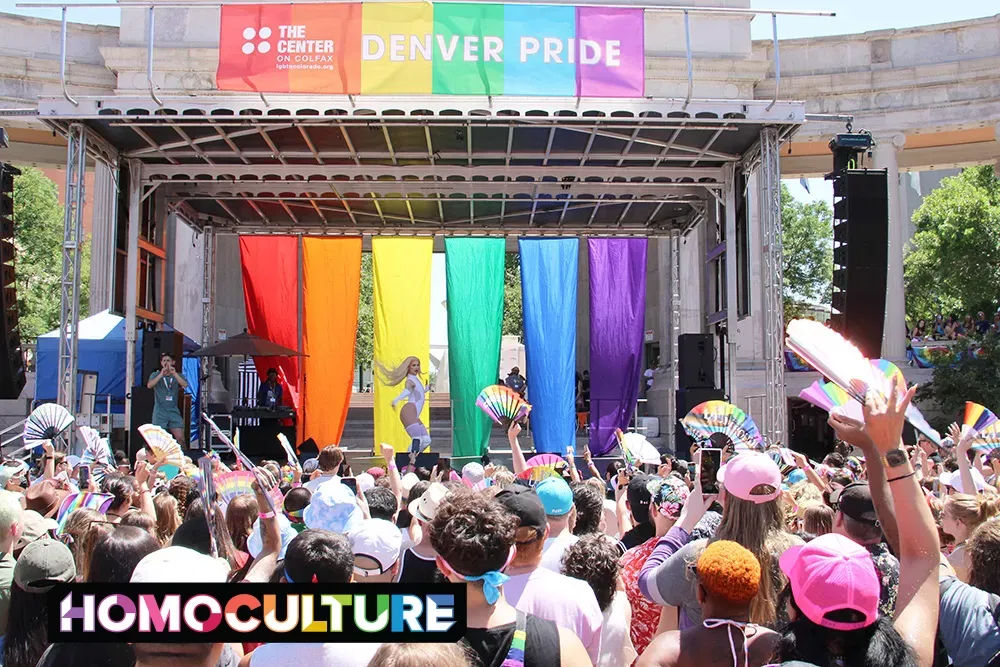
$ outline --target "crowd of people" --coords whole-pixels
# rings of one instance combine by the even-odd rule
[[[932,321],[920,319],[908,331],[908,337],[913,342],[939,341],[958,340],[971,337],[981,337],[989,333],[1000,333],[1000,309],[998,309],[990,321],[985,312],[979,311],[975,317],[970,314],[965,315],[963,319],[956,315],[948,315],[936,314]]]
[[[698,445],[690,463],[668,456],[650,468],[613,460],[603,471],[588,454],[578,470],[571,455],[544,475],[528,475],[517,423],[509,429],[513,468],[469,462],[460,470],[397,469],[393,448],[382,446],[383,466],[355,472],[339,447],[329,446],[297,468],[264,460],[256,470],[253,491],[221,504],[201,495],[194,464],[170,479],[143,453],[133,465],[121,454],[118,467],[80,491],[74,485],[74,461],[47,445],[36,471],[14,461],[0,467],[0,663],[5,667],[64,665],[165,666],[481,667],[628,666],[968,667],[1000,664],[1000,534],[997,457],[983,456],[956,427],[952,446],[902,445],[901,434],[912,390],[899,398],[870,396],[862,423],[834,415],[829,419],[842,444],[820,464],[777,446],[762,452],[730,441],[716,479],[701,479]],[[57,582],[271,582],[276,583],[447,582],[465,585],[467,597],[466,635],[458,644],[229,643],[225,644],[49,644],[46,593]],[[68,495],[101,491],[113,497],[106,507],[60,512]],[[276,513],[268,509],[276,487],[282,498]]]

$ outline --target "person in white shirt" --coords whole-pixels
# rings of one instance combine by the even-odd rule
[[[548,529],[548,535],[544,543],[541,566],[556,572],[561,572],[561,560],[566,549],[578,539],[572,532],[576,519],[576,510],[573,500],[573,493],[567,482],[559,477],[551,477],[536,484],[535,490],[546,514]]]
[[[318,458],[318,468],[313,474],[312,479],[302,485],[314,494],[320,485],[333,479],[339,479],[340,468],[344,461],[344,455],[341,449],[335,445],[329,445],[320,452]]]
[[[594,593],[603,616],[600,657],[595,664],[599,667],[629,667],[638,655],[630,636],[632,611],[626,592],[618,587],[620,570],[619,553],[616,543],[609,541],[602,533],[592,533],[583,536],[566,550],[563,560],[563,570],[566,575],[586,582]]]
[[[517,609],[550,621],[579,637],[593,663],[597,664],[601,651],[601,639],[603,616],[594,593],[586,582],[566,576],[542,565],[545,538],[550,529],[542,503],[537,493],[516,484],[496,494],[496,499],[512,515],[518,519],[519,527],[515,534],[516,551],[513,559],[504,572],[509,578],[503,585],[504,597]]]

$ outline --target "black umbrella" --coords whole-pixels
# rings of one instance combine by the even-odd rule
[[[212,345],[202,347],[191,355],[195,357],[221,357],[244,356],[281,357],[292,357],[307,356],[297,351],[244,331],[244,332]]]

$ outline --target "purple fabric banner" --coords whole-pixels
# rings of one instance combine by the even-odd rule
[[[647,239],[626,239],[594,238],[588,240],[590,311],[590,450],[595,455],[604,455],[616,446],[615,428],[626,429],[635,409],[641,380],[646,298]]]
[[[619,7],[578,7],[576,33],[578,43],[588,50],[581,54],[577,72],[577,94],[584,97],[643,97],[645,80],[644,57],[644,13],[642,9]],[[607,51],[605,58],[596,57],[600,47]]]

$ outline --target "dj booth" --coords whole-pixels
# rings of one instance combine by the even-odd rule
[[[286,456],[277,438],[278,433],[283,433],[290,443],[296,443],[296,416],[292,407],[282,406],[272,408],[241,406],[234,406],[231,412],[213,415],[213,419],[224,432],[231,438],[238,428],[240,439],[240,449],[248,456],[255,460],[268,459],[284,461]],[[211,443],[213,449],[226,449],[214,436]]]

